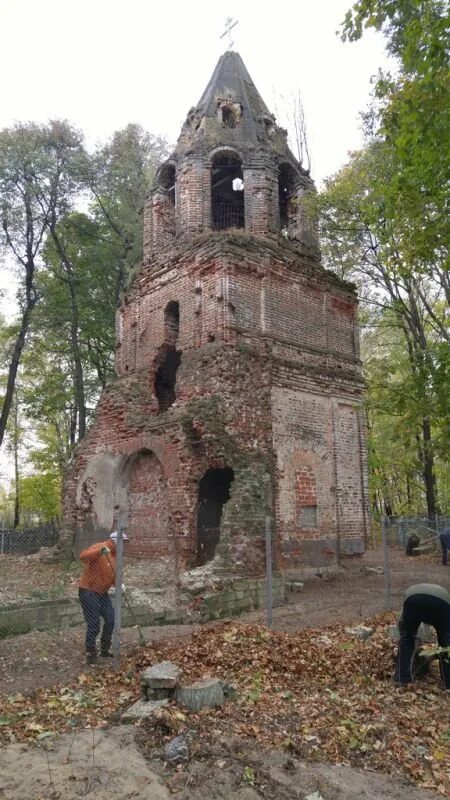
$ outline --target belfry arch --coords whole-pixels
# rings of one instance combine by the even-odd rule
[[[230,228],[245,228],[244,188],[242,162],[240,157],[236,152],[228,150],[218,151],[213,155],[211,167],[211,211],[212,227],[216,230],[222,230]]]

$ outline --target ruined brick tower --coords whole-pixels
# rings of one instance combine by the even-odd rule
[[[361,409],[362,384],[354,289],[321,266],[316,231],[307,203],[315,185],[288,149],[285,131],[279,128],[255,87],[238,53],[228,51],[222,56],[200,101],[189,113],[172,157],[162,166],[145,208],[144,256],[117,313],[117,377],[102,396],[93,425],[74,456],[65,491],[66,522],[77,546],[105,536],[120,516],[131,538],[128,554],[150,558],[152,572],[167,582],[184,571],[211,561],[211,569],[224,576],[256,576],[264,573],[264,524],[266,515],[273,516],[275,567],[281,571],[332,564],[340,554],[362,553],[367,526],[366,462],[364,424]]]

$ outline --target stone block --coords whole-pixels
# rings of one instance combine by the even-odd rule
[[[157,712],[162,707],[168,704],[168,699],[164,699],[156,701],[146,701],[141,699],[136,702],[121,715],[121,721],[124,723],[132,723],[141,720],[150,716]]]
[[[153,689],[174,689],[178,684],[182,675],[182,670],[174,663],[168,661],[164,661],[147,668],[141,675],[141,685]]]
[[[224,696],[226,700],[236,700],[238,692],[237,693],[237,688],[235,684],[224,681],[222,681],[222,685]]]
[[[163,688],[150,688],[147,686],[141,684],[141,698],[146,701],[158,701],[164,699],[168,699],[173,691],[173,689]]]
[[[165,620],[166,624],[175,624],[180,623],[183,619],[182,611],[175,609],[167,609],[165,612]]]
[[[363,625],[359,625],[352,628],[348,627],[344,629],[346,632],[355,638],[365,641],[374,633],[374,629],[370,627]]]
[[[286,585],[287,590],[293,592],[302,592],[304,589],[304,583],[299,581],[288,581]]]
[[[223,682],[217,679],[207,678],[186,686],[178,686],[175,691],[175,699],[180,703],[187,707],[190,711],[195,712],[206,706],[211,707],[222,705],[225,699]]]

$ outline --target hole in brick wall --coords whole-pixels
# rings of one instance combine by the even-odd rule
[[[279,178],[278,182],[279,188],[279,207],[280,229],[287,234],[289,234],[289,226],[293,217],[294,209],[293,198],[295,194],[295,188],[298,177],[294,168],[289,164],[285,163],[280,166],[279,171]]]
[[[179,322],[180,318],[178,301],[170,301],[167,305],[164,312],[164,342],[159,354],[159,364],[155,376],[154,388],[158,403],[160,412],[163,412],[172,406],[176,398],[175,388],[177,371],[181,361],[181,351],[177,351],[176,347],[179,331]]]
[[[237,121],[237,117],[236,113],[232,107],[222,106],[222,120],[224,127],[230,128],[232,129],[236,127]]]
[[[176,374],[181,361],[181,353],[177,351],[174,346],[169,346],[165,348],[165,353],[162,361],[156,372],[154,386],[160,412],[163,412],[172,406],[176,399],[175,387],[176,381]]]
[[[234,479],[234,471],[229,467],[221,469],[209,468],[199,482],[198,500],[199,504],[197,519],[197,565],[200,566],[213,559],[220,536],[220,523],[224,504],[229,500],[231,483]]]
[[[213,161],[211,173],[212,224],[214,229],[221,230],[232,228],[241,228],[245,227],[244,192],[243,188],[238,190],[233,189],[233,181],[240,180],[243,187],[243,178],[242,165],[238,156],[232,153],[227,152],[216,154]]]

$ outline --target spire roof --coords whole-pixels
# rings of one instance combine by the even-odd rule
[[[233,51],[226,51],[219,59],[212,76],[195,110],[203,116],[216,116],[218,101],[222,100],[231,99],[241,104],[243,118],[249,118],[257,119],[263,116],[271,116],[269,111],[253,82],[240,55]]]

